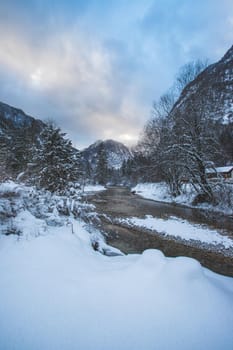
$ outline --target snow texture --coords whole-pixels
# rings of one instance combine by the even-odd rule
[[[8,127],[16,129],[20,129],[26,127],[32,127],[33,124],[40,129],[44,126],[43,122],[30,116],[26,114],[21,110],[17,108],[11,106],[4,103],[0,102],[0,129],[3,134],[6,130],[7,132]],[[7,123],[7,128],[6,126]]]
[[[167,192],[167,187],[162,183],[139,183],[141,184],[137,184],[133,189],[132,187],[132,191],[136,191],[136,193],[144,197],[145,198],[160,201],[164,201],[169,202],[171,201],[171,197]]]
[[[104,186],[100,185],[85,185],[84,189],[84,193],[89,193],[98,192],[106,190],[106,188]]]
[[[123,144],[119,142],[112,140],[107,140],[103,141],[99,140],[82,151],[82,154],[86,160],[88,160],[92,167],[95,168],[98,162],[98,157],[101,145],[104,149],[106,153],[109,168],[120,169],[120,168],[125,160],[126,161],[131,158],[132,158],[132,154],[128,148]]]
[[[38,194],[39,202],[45,209],[33,210],[30,203],[19,205],[23,200],[27,188],[10,183],[0,186],[2,204],[9,199],[10,191],[18,191],[18,196],[13,197],[17,209],[12,218],[13,224],[20,227],[21,235],[0,235],[0,350],[110,350],[166,350],[170,349],[185,350],[189,349],[196,350],[231,350],[233,342],[233,279],[216,274],[202,267],[196,260],[184,257],[174,258],[166,258],[159,250],[146,250],[143,254],[109,257],[103,255],[92,249],[93,240],[100,239],[100,246],[107,248],[106,244],[102,242],[100,233],[94,232],[79,218],[75,219],[71,213],[69,217],[59,214],[59,199],[63,208],[64,197],[51,197],[52,205],[48,204],[47,192],[43,202],[41,193]],[[35,217],[34,212],[43,214],[44,218]],[[35,201],[34,196],[28,196],[27,201]],[[54,217],[53,224],[48,221],[48,217]],[[42,213],[51,208],[47,215]]]
[[[175,217],[171,217],[168,219],[164,219],[156,218],[148,215],[143,219],[134,217],[126,219],[121,219],[121,222],[134,226],[143,227],[147,229],[156,231],[166,236],[178,237],[185,240],[192,240],[199,241],[202,243],[217,245],[223,245],[226,249],[233,248],[233,239],[226,236],[221,235],[217,230],[212,230],[201,225],[196,224],[192,224],[185,220]]]
[[[7,350],[14,349],[21,350],[79,349],[98,350],[177,349],[181,350],[232,349],[233,339],[232,327],[233,321],[233,280],[210,272],[202,268],[197,261],[186,258],[165,258],[161,252],[156,250],[147,250],[141,255],[134,255],[110,258],[101,255],[91,249],[87,233],[81,224],[76,223],[74,235],[69,228],[50,228],[48,235],[29,240],[16,240],[14,236],[0,238],[0,260],[1,268],[0,291],[0,329],[1,349]]]
[[[191,82],[188,84],[182,92],[178,100],[175,104],[172,110],[172,114],[182,114],[184,117],[191,105],[193,110],[198,110],[200,107],[200,95],[206,101],[205,106],[201,113],[205,112],[215,120],[225,125],[232,123],[233,119],[232,89],[233,87],[233,45],[226,53],[221,60],[209,66]]]
[[[136,192],[139,195],[145,198],[153,200],[158,201],[169,203],[175,203],[185,205],[190,207],[194,207],[192,203],[196,195],[196,194],[192,187],[189,183],[184,184],[184,190],[182,194],[176,197],[171,196],[168,192],[168,189],[165,183],[161,182],[157,183],[139,183],[131,190]],[[216,206],[210,204],[204,203],[199,204],[195,206],[201,209],[205,209],[218,212],[221,212],[227,215],[233,215],[233,210],[232,206],[227,203],[224,203],[224,199],[223,202]],[[228,187],[230,188],[232,193],[232,187]],[[229,184],[228,186],[233,186]]]
[[[233,165],[229,166],[221,167],[217,167],[212,169],[206,169],[206,173],[211,173],[209,174],[216,173],[227,173],[233,170]]]

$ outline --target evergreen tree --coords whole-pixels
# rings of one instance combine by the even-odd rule
[[[9,152],[9,142],[8,142],[6,137],[5,136],[0,134],[0,180],[4,180],[6,176],[7,160]]]
[[[60,128],[55,127],[52,123],[49,123],[42,132],[40,136],[40,145],[36,148],[33,160],[34,166],[34,181],[38,186],[46,189],[52,192],[59,191],[64,191],[69,182],[77,182],[80,176],[79,157],[79,153],[73,148],[70,140],[64,138],[65,134],[61,132]]]
[[[7,169],[9,173],[13,175],[13,177],[15,177],[20,173],[26,170],[28,162],[30,161],[32,156],[31,152],[33,143],[34,142],[33,137],[30,130],[29,129],[25,129],[19,130],[16,129],[10,133],[10,140],[9,142],[10,152],[8,152],[7,163]]]
[[[106,184],[108,180],[108,165],[106,152],[104,147],[103,143],[99,146],[98,157],[96,169],[96,173],[95,177],[97,182],[102,185]]]
[[[87,179],[91,179],[92,177],[93,170],[89,161],[87,159],[84,163],[83,168],[84,170],[83,171],[85,175],[85,176]]]
[[[14,178],[18,177],[19,174],[22,173],[26,174],[28,171],[28,165],[32,162],[33,150],[34,145],[38,140],[38,132],[35,128],[31,127],[26,127],[24,128],[16,128],[7,131],[7,138],[5,135],[5,142],[4,139],[4,135],[2,135],[1,146],[0,156],[1,164],[5,164],[5,170],[8,175]]]

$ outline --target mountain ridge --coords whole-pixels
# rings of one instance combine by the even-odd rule
[[[233,123],[233,45],[219,61],[210,65],[185,87],[177,101],[174,105],[171,111],[171,115],[175,113],[186,113],[191,104],[195,108],[201,97],[209,103],[205,103],[205,112],[206,112],[217,121],[224,123]]]
[[[45,125],[41,120],[33,117],[25,113],[23,110],[16,107],[10,106],[10,105],[3,102],[0,102],[0,133],[5,135],[9,134],[9,132],[13,131],[22,130],[23,128],[32,129],[35,133],[39,133]]]
[[[122,143],[111,139],[106,139],[108,140],[98,140],[81,151],[82,156],[85,160],[89,162],[89,163],[93,169],[96,167],[98,160],[98,155],[100,151],[101,148],[103,147],[106,153],[108,165],[109,168],[119,169],[122,165],[123,161],[132,158],[132,154],[128,147],[126,146]]]

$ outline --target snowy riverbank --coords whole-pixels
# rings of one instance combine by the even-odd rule
[[[100,185],[85,185],[83,191],[83,192],[87,194],[91,193],[104,191],[106,188],[104,186]]]
[[[135,226],[145,228],[165,236],[169,236],[172,238],[177,238],[181,239],[185,241],[194,241],[213,246],[221,246],[230,251],[233,256],[233,239],[227,236],[220,234],[220,232],[216,230],[207,228],[203,225],[197,224],[193,224],[183,219],[175,217],[170,217],[165,219],[154,217],[148,215],[144,218],[139,218],[133,217],[126,219],[122,219],[119,221],[133,227]]]
[[[189,184],[185,184],[185,191],[180,196],[174,197],[169,194],[167,187],[165,183],[159,182],[161,183],[139,183],[131,190],[136,192],[139,195],[145,198],[163,202],[180,204],[185,205],[190,207],[194,207],[192,203],[196,195],[192,188]],[[196,206],[195,207],[219,212],[223,213],[227,215],[233,215],[233,210],[232,206],[227,205],[227,203],[222,203],[221,205],[215,206],[208,204],[204,203]],[[232,193],[233,196],[233,190]],[[233,198],[232,201],[233,203]]]

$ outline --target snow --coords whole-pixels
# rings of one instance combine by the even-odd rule
[[[12,181],[6,181],[8,182],[1,183],[0,186],[0,195],[3,195],[4,193],[11,192],[16,191],[14,192],[22,191],[22,186],[20,186],[16,183]]]
[[[118,169],[122,166],[123,161],[125,161],[131,158],[132,154],[130,150],[123,144],[119,142],[110,139],[103,141],[99,140],[82,151],[82,153],[85,159],[89,160],[89,162],[93,168],[95,168],[98,160],[98,155],[100,150],[100,146],[101,144],[106,152],[106,154],[109,168]]]
[[[100,185],[85,185],[84,189],[84,193],[97,192],[102,191],[106,189],[104,186]]]
[[[121,219],[120,221],[129,225],[143,227],[147,229],[156,231],[166,236],[178,237],[187,241],[192,240],[199,241],[203,243],[217,245],[223,245],[226,249],[233,248],[233,239],[226,236],[221,235],[217,230],[212,230],[202,225],[192,224],[185,220],[175,217],[169,217],[169,219],[165,219],[157,218],[148,215],[143,219],[134,217],[125,219]]]
[[[206,172],[209,173],[227,173],[233,170],[233,165],[229,166],[221,167],[217,167],[213,169],[207,169]]]
[[[146,250],[143,254],[121,255],[110,257],[101,254],[92,248],[93,241],[99,241],[101,251],[119,252],[106,245],[100,233],[92,230],[91,225],[87,225],[79,218],[75,218],[71,212],[69,217],[58,214],[59,206],[64,206],[64,198],[57,196],[49,197],[47,192],[32,192],[32,188],[7,183],[0,186],[3,206],[5,201],[10,201],[8,196],[2,196],[12,191],[18,191],[18,196],[13,196],[15,213],[10,219],[15,227],[21,231],[21,235],[0,235],[0,350],[7,350],[110,350],[171,350],[203,350],[231,350],[233,342],[233,278],[221,276],[202,267],[196,260],[184,257],[174,258],[167,258],[158,250]],[[33,205],[44,207],[33,209]]]
[[[189,183],[183,185],[183,193],[176,197],[171,196],[168,192],[168,188],[165,183],[161,182],[157,183],[139,183],[131,190],[136,192],[139,195],[145,198],[157,201],[169,203],[175,203],[185,205],[190,207],[194,207],[193,202],[196,195],[195,191]],[[209,210],[223,213],[226,215],[233,215],[233,208],[231,204],[233,198],[228,198],[227,200],[227,193],[222,194],[220,193],[216,195],[218,195],[221,200],[219,204],[215,206],[207,203],[202,203],[195,206],[201,209]],[[225,184],[226,188],[226,191],[228,191],[230,196],[232,197],[232,185],[228,184]]]
[[[136,193],[144,197],[145,198],[154,200],[163,201],[165,200],[170,201],[170,197],[167,193],[167,187],[162,183],[139,183],[141,184],[137,184],[133,189],[132,187],[132,191],[136,191]]]
[[[204,349],[232,349],[233,337],[232,329],[233,319],[233,279],[220,276],[202,268],[197,261],[186,258],[165,258],[161,252],[156,250],[147,250],[141,255],[133,255],[108,258],[92,250],[88,241],[88,235],[83,226],[76,223],[74,235],[69,228],[50,228],[48,234],[31,240],[17,239],[13,236],[0,238],[0,262],[1,268],[0,291],[0,329],[1,349],[7,350],[14,349],[21,350],[79,349],[98,350],[185,349],[199,350]]]
[[[231,123],[233,120],[233,116],[231,112],[232,111],[229,111],[224,115],[223,115],[222,119],[222,123],[223,125],[227,125]],[[233,108],[232,106],[231,110],[233,109]]]
[[[187,205],[191,203],[195,196],[195,195],[188,184],[184,185],[186,186],[186,193],[180,195],[175,198],[168,193],[168,189],[165,183],[161,182],[157,183],[141,183],[136,185],[132,190],[143,197],[148,199],[170,203],[176,202],[177,203],[185,204]]]

